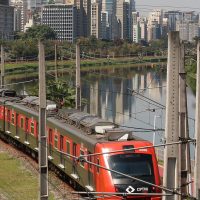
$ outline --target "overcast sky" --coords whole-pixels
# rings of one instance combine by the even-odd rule
[[[200,0],[135,0],[136,4],[136,10],[141,11],[144,13],[152,12],[150,11],[157,8],[159,9],[161,8],[165,10],[177,10],[190,11],[192,10],[197,12],[200,13]],[[155,6],[157,7],[154,7]],[[168,6],[170,7],[167,7]]]

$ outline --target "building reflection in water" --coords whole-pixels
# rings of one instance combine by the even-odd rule
[[[135,126],[147,128],[153,127],[153,121],[154,115],[160,115],[164,116],[163,110],[158,107],[154,105],[148,100],[142,97],[144,96],[152,99],[161,103],[165,103],[163,96],[163,86],[166,81],[165,74],[155,72],[154,70],[146,68],[147,69],[138,71],[132,68],[123,71],[123,77],[112,73],[110,77],[108,71],[107,74],[104,70],[104,74],[97,78],[89,78],[89,82],[84,82],[82,89],[82,94],[84,98],[88,97],[88,105],[83,109],[92,114],[97,115],[105,119],[112,121],[116,123],[125,125],[130,126]],[[161,121],[164,121],[163,117]],[[130,91],[135,91],[133,93]]]

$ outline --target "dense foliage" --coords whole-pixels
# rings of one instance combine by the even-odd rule
[[[22,39],[33,39],[48,40],[48,39],[55,40],[56,38],[56,34],[53,29],[48,26],[44,25],[35,25],[31,27],[23,34],[21,36]]]
[[[48,84],[47,95],[47,99],[53,100],[53,101],[57,103],[60,107],[63,106],[70,108],[74,108],[75,106],[75,88],[72,87],[66,84],[65,82],[61,81],[50,81]]]
[[[55,40],[56,36],[55,32],[47,26],[43,25],[35,25],[27,30],[25,33],[16,33],[15,40],[11,41],[4,42],[4,46],[6,46],[7,52],[7,58],[16,59],[14,60],[24,59],[28,59],[33,58],[37,59],[38,51],[38,40],[43,40],[45,44],[45,48],[47,59],[54,59],[54,48],[56,43],[58,48],[57,55],[58,59],[68,59],[75,58],[75,44],[70,43],[66,41],[63,42]],[[119,39],[113,41],[99,40],[92,36],[88,38],[79,38],[78,41],[81,47],[81,58],[97,58],[120,57],[143,56],[150,55],[148,56],[161,55],[166,56],[166,50],[167,46],[166,39],[159,40],[150,42],[149,45],[144,46],[140,44],[133,43]],[[0,41],[1,44],[4,41]]]

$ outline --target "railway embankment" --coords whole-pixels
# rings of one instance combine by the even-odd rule
[[[39,187],[38,180],[38,165],[36,161],[29,157],[25,154],[23,152],[19,151],[10,145],[3,142],[0,138],[0,164],[1,162],[0,171],[0,200],[11,200],[9,199],[16,200],[37,200],[38,198]],[[74,199],[80,199],[80,197],[76,195],[72,195],[71,193],[73,189],[57,177],[54,173],[50,171],[49,174],[49,183],[50,193],[49,200],[60,200],[67,199],[65,200]]]

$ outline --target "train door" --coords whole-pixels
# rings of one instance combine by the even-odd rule
[[[10,115],[11,114],[10,110],[7,110],[7,131],[10,131],[10,120],[11,122]]]
[[[16,127],[16,137],[19,137],[19,126],[18,128],[19,124],[18,122],[19,116],[18,112],[17,114],[16,112],[16,119],[15,117]]]
[[[64,148],[63,147],[64,142],[64,138],[61,134],[60,136],[60,151],[63,152]],[[64,158],[63,154],[64,153],[60,153],[60,162],[63,166],[64,164],[64,159],[62,158]]]
[[[88,185],[91,186],[92,184],[92,164],[88,164]],[[92,162],[92,157],[91,156],[87,156],[89,157],[87,158],[89,162]],[[88,155],[92,153],[88,151]]]
[[[75,143],[73,143],[73,156],[75,156],[76,158],[77,154],[77,144]],[[73,173],[76,174],[76,161],[74,158],[73,163]]]
[[[35,142],[36,140],[36,147],[39,148],[39,125],[37,121],[36,126],[36,137],[35,135],[36,139]]]
[[[28,142],[28,118],[25,118],[25,141]]]
[[[53,133],[52,129],[49,129],[49,136],[48,134],[49,138],[49,153],[52,158],[53,148],[52,144],[53,140]]]

